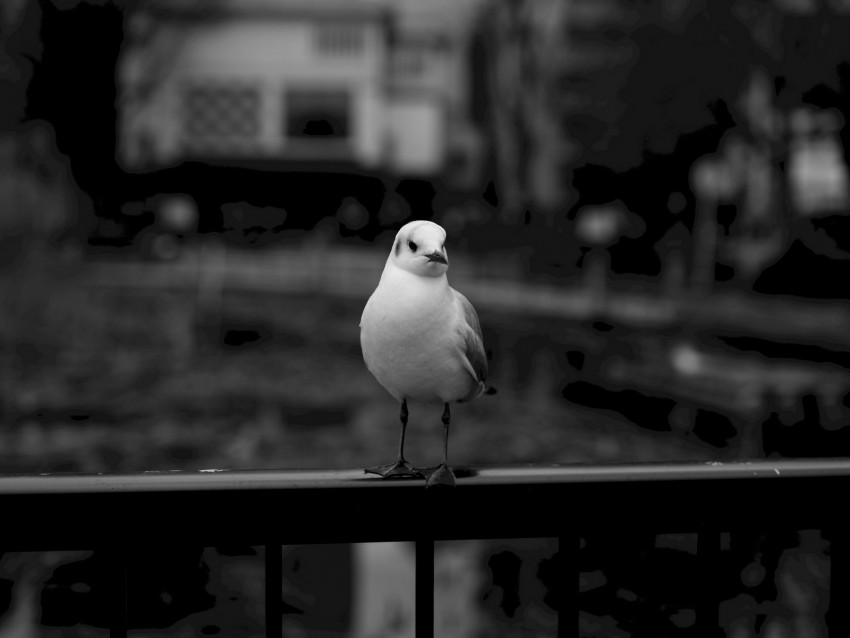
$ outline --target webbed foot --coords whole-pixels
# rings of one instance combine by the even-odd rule
[[[423,478],[423,474],[404,460],[400,460],[391,464],[367,468],[363,469],[365,473],[370,473],[378,475],[385,479]]]
[[[421,475],[426,477],[426,488],[437,487],[456,487],[456,481],[455,476],[450,466],[444,463],[432,468],[424,468],[416,470]]]

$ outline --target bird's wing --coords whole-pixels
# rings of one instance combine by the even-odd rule
[[[481,328],[478,316],[473,306],[463,294],[453,290],[456,301],[461,311],[459,331],[461,338],[460,349],[464,359],[464,364],[477,381],[482,382],[487,378],[488,366],[485,353]]]

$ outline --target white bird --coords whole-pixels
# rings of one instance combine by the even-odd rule
[[[447,278],[448,258],[445,247],[446,231],[430,221],[414,221],[403,226],[397,234],[378,285],[365,306],[360,323],[362,352],[367,367],[377,380],[400,404],[401,432],[396,463],[365,469],[386,478],[427,476],[426,486],[455,485],[455,476],[447,461],[451,401],[471,401],[487,391],[485,383],[488,368],[478,315],[466,297],[449,286]],[[407,463],[403,451],[408,415],[407,400],[443,404],[444,447],[442,463],[435,468],[420,470]]]

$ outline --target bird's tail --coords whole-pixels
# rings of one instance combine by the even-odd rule
[[[483,395],[491,395],[496,394],[497,390],[493,386],[487,387],[484,386],[483,382],[479,382],[478,386],[471,392],[466,396],[458,400],[459,403],[467,402],[475,399]]]

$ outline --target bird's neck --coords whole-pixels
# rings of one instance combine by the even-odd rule
[[[382,273],[381,283],[386,291],[401,298],[411,296],[418,298],[424,303],[433,303],[435,298],[449,294],[449,285],[445,273],[435,277],[428,277],[415,274],[402,269],[389,262]]]
[[[430,285],[435,287],[448,286],[448,282],[445,272],[437,276],[426,276],[413,273],[403,269],[391,262],[387,262],[381,277],[381,282],[385,281],[401,285],[416,283],[416,285]]]

